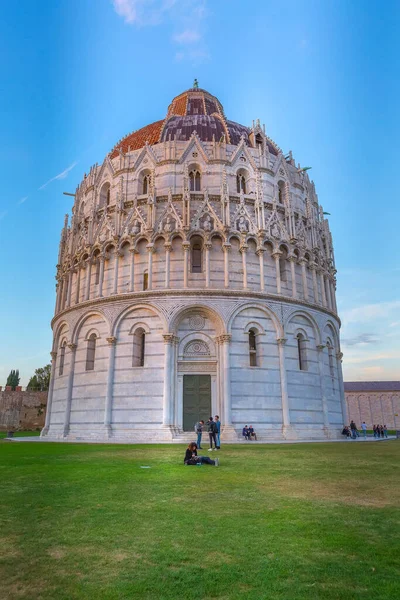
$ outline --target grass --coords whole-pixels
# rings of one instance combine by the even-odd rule
[[[14,437],[25,437],[36,436],[40,436],[40,431],[15,431],[14,433]],[[7,431],[0,431],[0,439],[4,439],[7,435]]]
[[[184,467],[182,446],[140,446],[1,442],[0,447],[0,574],[2,599],[67,600],[84,599],[107,600],[230,599],[314,600],[392,599],[400,597],[400,513],[399,442],[252,446],[226,446],[219,453],[221,467]]]

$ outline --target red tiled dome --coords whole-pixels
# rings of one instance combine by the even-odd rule
[[[131,150],[141,149],[146,143],[152,145],[174,139],[178,141],[188,141],[195,130],[201,141],[219,141],[224,138],[228,144],[238,145],[242,136],[243,136],[247,145],[251,146],[249,135],[250,129],[242,125],[226,119],[222,106],[218,99],[201,88],[192,88],[175,97],[169,106],[166,118],[146,126],[130,134],[121,140],[114,148],[111,153],[111,158],[116,158],[120,149],[125,153]],[[277,148],[268,142],[270,152],[277,155]]]

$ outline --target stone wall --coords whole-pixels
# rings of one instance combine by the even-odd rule
[[[0,431],[15,430],[34,430],[43,428],[45,422],[45,418],[48,392],[20,391],[7,391],[0,391]]]
[[[352,418],[358,427],[365,421],[369,429],[374,424],[386,424],[389,429],[400,429],[400,392],[385,391],[375,392],[350,392],[346,391],[345,393],[348,409],[348,414],[349,422]]]

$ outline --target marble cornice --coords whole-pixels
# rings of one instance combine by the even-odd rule
[[[290,304],[314,310],[327,315],[332,318],[341,326],[341,321],[337,314],[333,312],[326,307],[299,299],[275,294],[245,290],[208,289],[202,288],[189,288],[181,290],[171,289],[161,289],[119,294],[84,301],[69,307],[58,313],[52,318],[51,325],[52,329],[57,320],[74,311],[83,308],[99,307],[117,302],[131,300],[140,300],[150,301],[154,298],[155,299],[166,297],[208,297],[213,298],[217,297],[250,300],[248,299],[279,302],[283,304]]]

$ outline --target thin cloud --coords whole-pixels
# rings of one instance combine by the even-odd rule
[[[342,311],[341,315],[343,323],[367,322],[381,318],[386,318],[391,311],[400,309],[400,300],[393,301],[379,303],[363,305],[352,309]]]
[[[342,343],[346,346],[366,345],[370,344],[374,344],[378,342],[378,339],[376,335],[372,333],[363,333],[351,338],[346,338],[342,339]]]
[[[129,25],[151,26],[158,25],[163,21],[164,15],[173,8],[177,0],[158,0],[150,2],[146,0],[112,0],[115,12],[124,19],[124,22]]]
[[[42,190],[46,188],[50,183],[56,180],[58,180],[65,179],[70,171],[76,166],[77,162],[74,162],[68,167],[63,171],[54,177],[49,180],[44,184],[37,189]]]
[[[5,216],[9,213],[7,212],[9,211],[5,210],[1,212],[0,213],[0,221],[5,218]]]
[[[385,360],[385,361],[390,360],[400,360],[400,352],[395,350],[381,353],[377,353],[363,356],[348,356],[346,353],[344,360],[346,364],[359,364],[373,362],[377,362]]]
[[[26,197],[22,197],[17,203],[17,205],[20,205],[24,203],[28,198],[28,196],[24,196]]]
[[[192,44],[197,42],[201,39],[201,35],[196,31],[191,29],[186,29],[188,30],[185,30],[180,33],[173,36],[173,40],[179,44]]]
[[[136,8],[137,2],[134,0],[113,0],[114,9],[119,16],[123,17],[125,22],[129,24],[134,23],[137,19],[137,6]]]

